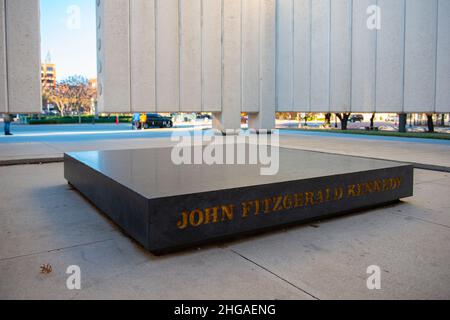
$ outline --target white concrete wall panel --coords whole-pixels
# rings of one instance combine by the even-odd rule
[[[155,0],[130,0],[131,16],[130,44],[131,60],[131,107],[133,112],[143,112],[156,111],[156,86],[155,79],[156,75],[155,60]]]
[[[351,73],[352,67],[351,62],[352,38],[352,0],[331,0],[331,33],[330,40],[331,44],[330,71],[330,111],[343,112],[347,112],[351,110]]]
[[[367,26],[367,8],[372,5],[376,5],[376,0],[358,0],[353,2],[353,29],[352,44],[353,48],[352,53],[352,104],[351,109],[355,112],[370,112],[375,110],[375,100],[376,56],[376,40],[377,30],[370,30]]]
[[[202,93],[203,97],[202,107],[203,111],[222,111],[222,22],[222,0],[203,0],[203,10],[202,47],[202,58],[203,64],[202,68],[203,88]]]
[[[261,0],[260,38],[261,65],[260,66],[260,102],[259,127],[256,129],[271,129],[275,120],[276,104],[276,54],[276,0]]]
[[[188,112],[202,111],[202,25],[202,0],[180,1],[180,91],[180,110]]]
[[[293,44],[294,48],[293,85],[293,89],[294,101],[292,111],[303,111],[310,110],[310,105],[311,81],[310,77],[311,73],[311,8],[312,0],[294,0],[293,11],[294,9]]]
[[[242,80],[241,57],[242,25],[241,21],[242,13],[242,5],[241,0],[223,0],[223,85],[222,126],[225,128],[236,128],[240,127],[240,116],[242,101]]]
[[[294,109],[293,104],[294,78],[293,35],[294,20],[293,18],[294,0],[278,0],[277,5],[278,6],[277,11],[278,16],[277,19],[277,71],[277,107],[278,111],[291,111]]]
[[[276,45],[276,16],[275,12],[276,0],[261,0],[259,33],[260,33],[260,67],[259,96],[259,107],[256,113],[249,113],[249,127],[253,129],[270,129],[274,128],[276,107],[276,85],[275,81],[276,67],[276,59],[275,55]]]
[[[311,50],[311,112],[321,112],[329,110],[330,84],[330,8],[331,10],[330,0],[314,0],[312,3],[312,26],[311,31],[312,35]]]
[[[378,32],[377,45],[376,98],[376,112],[403,112],[403,88],[404,66],[405,12],[405,0],[378,0],[378,4],[381,10],[381,28]]]
[[[128,0],[98,0],[98,14],[100,26],[99,34],[101,42],[98,57],[99,100],[98,106],[100,112],[131,112],[131,95],[130,88],[131,84],[130,44],[129,38],[130,28],[130,5]]]
[[[104,111],[105,109],[104,100],[105,94],[103,90],[103,83],[104,79],[103,68],[103,61],[105,53],[104,50],[103,45],[105,33],[106,31],[103,24],[103,16],[105,15],[103,3],[101,0],[96,0],[96,27],[97,49],[97,107],[98,111]]]
[[[9,113],[38,113],[41,109],[41,84],[40,73],[41,69],[40,52],[40,11],[39,0],[6,0],[5,6],[6,10],[6,29],[7,33],[6,40],[6,51],[8,67],[7,80],[8,88]]]
[[[5,4],[4,0],[0,0],[0,113],[4,113],[8,112],[8,108],[7,83],[7,76],[6,55],[6,44],[5,21]]]
[[[434,111],[436,89],[435,85],[436,75],[435,70],[436,64],[437,24],[437,0],[407,0],[406,5],[406,27],[405,60],[405,86],[404,109],[408,112],[430,112]]]
[[[99,0],[101,21],[99,51],[99,86],[103,88],[99,101],[104,111],[130,111],[130,102],[134,111],[149,111],[168,112],[187,111],[224,112],[220,116],[216,114],[223,127],[233,128],[238,126],[239,113],[243,111],[252,113],[257,126],[264,128],[269,121],[261,120],[264,113],[271,114],[274,107],[277,111],[320,112],[402,112],[450,112],[449,68],[449,0],[167,0]],[[381,9],[381,30],[369,30],[367,23],[369,17],[368,8],[377,4]]]
[[[156,81],[157,111],[162,112],[174,112],[180,110],[180,65],[179,28],[179,0],[157,0],[156,11],[156,19],[157,23],[156,32],[156,68],[157,72]]]
[[[260,24],[261,0],[242,0],[242,112],[258,112],[260,105],[260,65],[261,61],[260,42]]]
[[[450,112],[450,0],[439,0],[438,30],[437,64],[436,87],[436,112],[444,113],[445,112]]]

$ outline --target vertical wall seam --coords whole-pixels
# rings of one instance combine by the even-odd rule
[[[8,35],[7,27],[8,29],[7,20],[7,9],[6,0],[2,0],[4,4],[4,21],[2,21],[2,22],[4,26],[4,34],[5,44],[4,48],[5,62],[5,75],[6,93],[5,91],[6,97],[6,113],[9,113],[10,98],[9,95],[9,84],[8,73],[9,75],[8,68],[8,62],[7,45],[8,47],[7,40],[7,33]]]
[[[203,18],[204,10],[204,1],[200,0],[200,59],[201,61],[200,66],[201,70],[200,87],[200,92],[201,96],[200,99],[201,99],[200,103],[201,103],[200,109],[203,113],[204,109],[204,61],[203,40],[204,34],[203,36],[204,24]]]
[[[177,9],[178,17],[177,21],[178,27],[178,37],[177,41],[178,45],[178,83],[179,87],[178,88],[179,93],[178,98],[178,112],[180,112],[182,108],[181,104],[182,92],[183,92],[182,87],[182,52],[183,48],[182,47],[182,33],[181,35],[182,30],[181,21],[182,23],[181,8],[181,1],[183,0],[178,0],[177,5]]]
[[[375,37],[375,50],[374,73],[374,89],[373,106],[373,110],[377,111],[377,91],[378,87],[377,85],[378,69],[377,71],[378,65],[378,40],[379,32],[378,28],[376,28]],[[381,19],[381,10],[377,12],[377,18],[377,19]],[[378,6],[379,2],[380,1],[376,0],[376,5],[379,10],[381,8]],[[379,17],[378,15],[379,13],[380,15]]]
[[[224,41],[224,7],[225,9],[224,1],[226,0],[221,0],[221,114],[224,110]]]
[[[351,1],[350,10],[350,15],[349,19],[350,21],[350,85],[349,96],[350,94],[349,101],[349,108],[346,112],[352,112],[353,104],[353,50],[354,46],[353,44],[354,30],[353,32],[354,26],[354,4],[353,0],[349,0]]]
[[[403,94],[402,109],[402,113],[406,112],[405,111],[405,94],[406,74],[406,34],[407,30],[406,30],[407,10],[407,0],[404,0],[404,21],[403,46]]]
[[[39,71],[39,77],[38,75],[39,83],[39,90],[40,94],[39,98],[40,104],[40,110],[44,109],[43,108],[42,101],[42,87],[41,70],[41,66],[42,60],[40,47],[41,47],[42,40],[41,29],[42,31],[41,24],[41,18],[40,1],[38,4],[37,10],[38,8],[38,14],[39,34],[39,50],[37,62],[37,66],[36,66]]]
[[[436,54],[435,55],[435,72],[434,95],[434,113],[436,112],[437,108],[437,74],[438,60],[439,54],[438,56],[439,36],[439,6],[440,0],[436,0],[437,3],[436,8],[436,41],[435,50]]]
[[[154,77],[155,81],[154,85],[155,91],[155,110],[157,113],[159,108],[158,93],[158,42],[159,39],[158,34],[158,1],[160,0],[154,0],[154,11],[155,41],[154,49],[155,51],[155,57],[154,62],[155,60]]]
[[[329,62],[328,69],[328,91],[329,89],[328,96],[328,102],[327,111],[331,110],[331,66],[332,60],[331,56],[332,52],[332,32],[331,34],[332,26],[332,0],[329,0],[329,28],[328,33],[329,55],[328,64]]]
[[[308,108],[310,112],[312,108],[312,24],[313,14],[312,12],[313,0],[310,0],[309,3],[309,43],[309,58],[308,56],[309,63],[308,61],[309,69],[309,92],[308,103],[309,104]]]
[[[279,22],[278,24],[279,16],[279,1],[275,0],[275,110],[278,111],[279,109],[279,97],[278,90],[279,92],[278,84],[279,60],[278,62],[279,54]]]
[[[153,0],[153,10],[154,8],[153,15],[154,18],[153,23],[154,27],[153,32],[154,32],[153,37],[154,35],[153,53],[153,57],[154,57],[153,61],[154,65],[153,64],[154,75],[154,79],[153,90],[154,96],[153,94],[154,103],[154,107],[155,113],[157,110],[157,101],[156,97],[157,93],[156,86],[156,56],[157,58],[156,51],[156,43],[157,45],[156,36],[156,1],[158,0]]]
[[[258,108],[259,112],[262,112],[262,107],[261,103],[262,99],[262,88],[261,69],[263,64],[262,59],[261,53],[262,49],[261,33],[262,25],[261,12],[262,14],[261,5],[262,7],[261,2],[260,0],[258,3],[258,59],[259,63],[258,72]]]
[[[132,7],[132,0],[129,0],[128,3],[129,16],[128,17],[129,21],[128,22],[128,51],[129,59],[128,57],[129,69],[129,109],[130,111],[134,111],[133,105],[132,90],[132,85],[133,81],[132,80],[133,74],[132,70],[133,64],[131,51],[132,43]]]
[[[244,80],[243,82],[244,77],[243,58],[243,1],[245,0],[239,0],[240,2],[240,76],[240,109],[241,113],[244,109],[243,101],[243,90]]]
[[[295,65],[296,67],[295,60],[295,23],[294,19],[295,13],[295,2],[296,1],[292,0],[292,7],[291,14],[292,12],[291,23],[292,32],[291,45],[292,45],[291,52],[292,57],[291,80],[291,110],[293,110],[295,106]]]

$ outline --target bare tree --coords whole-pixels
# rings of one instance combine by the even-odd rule
[[[44,85],[42,91],[43,103],[45,104],[49,103],[54,105],[58,110],[62,116],[66,115],[75,110],[80,117],[82,113],[90,113],[91,111],[92,99],[96,97],[96,89],[89,86],[87,79],[81,76],[72,76],[57,84],[56,87],[52,87]]]
[[[427,120],[428,132],[433,133],[434,131],[434,127],[433,114],[426,114],[427,118]]]
[[[327,129],[328,128],[331,126],[331,118],[332,114],[330,113],[326,113],[325,116],[325,121],[324,125]]]
[[[350,117],[351,113],[336,113],[336,115],[339,119],[341,123],[341,129],[343,130],[347,130],[348,125],[348,121]]]

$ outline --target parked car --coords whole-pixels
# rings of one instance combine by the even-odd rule
[[[153,128],[151,127],[164,128],[171,128],[173,127],[173,123],[172,118],[168,117],[164,117],[158,114],[147,114],[147,120],[144,124],[144,129]],[[133,118],[134,126],[138,129],[142,129],[141,124],[137,119],[141,119],[139,114],[135,114]]]
[[[353,114],[355,115],[351,115],[349,119],[350,122],[362,122],[364,120],[364,116],[361,114]]]
[[[398,122],[398,117],[389,116],[384,120],[387,122]]]
[[[212,120],[212,117],[208,114],[198,114],[196,118],[198,119],[196,120]]]

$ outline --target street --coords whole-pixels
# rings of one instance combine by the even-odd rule
[[[75,142],[109,140],[121,140],[151,138],[167,138],[171,136],[174,131],[188,131],[196,129],[207,129],[211,128],[210,123],[200,122],[190,124],[176,124],[175,128],[171,129],[167,129],[131,130],[131,124],[75,124],[53,125],[32,125],[12,124],[12,130],[13,136],[7,137],[0,135],[0,144],[42,142]],[[353,134],[342,134],[338,132],[302,131],[290,130],[281,130],[280,135],[297,135],[305,137],[332,137],[346,139],[394,141],[405,142],[409,143],[418,142],[428,144],[433,144],[450,145],[450,140],[429,139],[363,135]],[[276,124],[280,128],[297,128],[298,124],[291,121],[280,121]],[[319,128],[319,123],[312,123],[308,126],[312,128]],[[366,123],[357,123],[356,126],[362,126]]]

